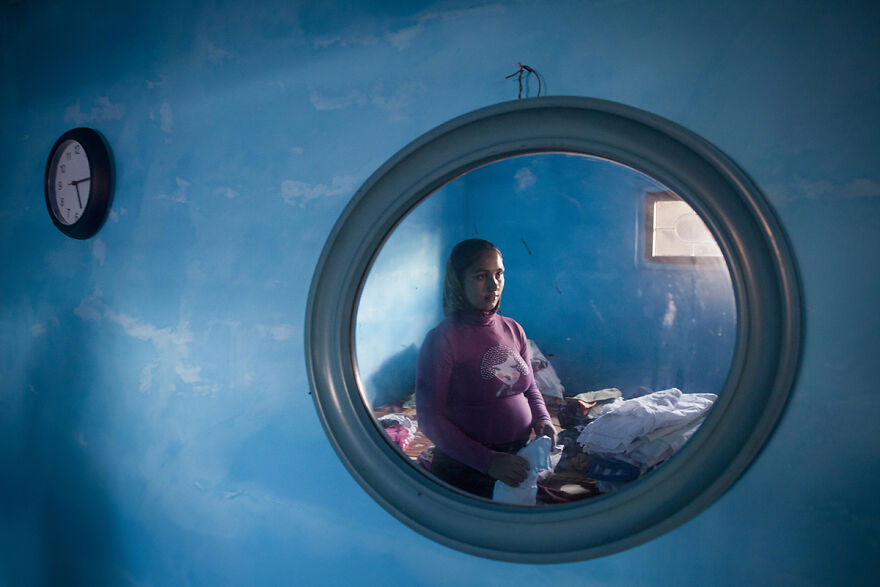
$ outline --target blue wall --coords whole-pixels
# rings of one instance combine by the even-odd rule
[[[372,407],[382,406],[391,402],[404,400],[413,393],[418,352],[426,333],[443,318],[441,303],[445,260],[449,249],[447,224],[461,215],[462,199],[442,197],[438,194],[425,200],[413,209],[388,237],[374,260],[358,301],[355,344],[357,364],[365,397]]]
[[[507,278],[502,311],[518,320],[545,353],[549,354],[568,392],[575,393],[616,386],[628,397],[643,387],[654,390],[677,386],[690,393],[718,392],[724,383],[733,353],[735,314],[732,286],[724,264],[677,265],[645,261],[645,195],[667,189],[640,173],[603,160],[562,155],[541,155],[511,159],[481,168],[460,179],[468,204],[461,237],[481,235],[498,245],[504,254]]]
[[[874,73],[880,53],[880,13],[873,3],[745,2],[719,6],[693,2],[516,2],[305,3],[291,2],[148,3],[86,2],[86,6],[34,0],[4,3],[0,9],[0,159],[4,184],[0,221],[0,467],[0,583],[224,584],[383,583],[391,578],[416,584],[707,584],[867,584],[877,571],[880,464],[874,360],[880,346],[877,312],[880,205],[880,82]],[[519,60],[540,70],[551,94],[585,95],[620,101],[666,117],[708,138],[741,165],[764,191],[787,231],[800,266],[807,319],[801,372],[786,413],[768,445],[742,479],[715,504],[675,531],[627,552],[584,563],[536,567],[487,561],[448,550],[403,527],[358,488],[327,444],[309,395],[303,360],[302,328],[308,284],[323,243],[347,200],[370,173],[413,138],[456,115],[516,96],[516,84],[504,78]],[[118,168],[112,215],[97,237],[83,242],[67,239],[50,224],[40,183],[49,148],[64,129],[91,125],[108,137]]]
[[[631,169],[599,159],[558,154],[545,154],[509,159],[478,168],[441,188],[420,204],[395,230],[378,256],[364,291],[358,315],[357,359],[373,406],[411,394],[415,376],[416,349],[427,331],[438,322],[446,255],[458,240],[483,236],[501,248],[506,265],[506,283],[502,303],[502,312],[517,319],[553,363],[569,395],[616,386],[628,397],[644,389],[657,390],[675,386],[690,393],[719,392],[724,385],[733,353],[736,319],[731,281],[724,263],[673,264],[647,261],[645,252],[647,195],[667,190],[662,185]]]

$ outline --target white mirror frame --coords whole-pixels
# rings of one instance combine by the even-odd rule
[[[557,563],[603,556],[643,543],[687,521],[721,496],[751,464],[772,433],[784,409],[798,370],[801,338],[801,304],[796,267],[784,233],[763,196],[743,171],[711,144],[682,127],[654,115],[618,103],[579,97],[542,97],[493,105],[451,120],[420,137],[396,154],[367,180],[342,213],[330,235],[316,267],[308,299],[305,330],[306,361],[315,404],[326,433],[341,460],[361,486],[391,514],[420,533],[463,552],[501,560],[532,563]],[[728,265],[736,299],[737,335],[730,373],[714,407],[695,437],[664,465],[616,493],[572,504],[527,508],[498,504],[469,496],[438,482],[409,463],[381,432],[361,396],[354,350],[355,314],[360,292],[372,262],[389,233],[414,206],[444,184],[480,166],[512,156],[553,152],[581,154],[612,160],[650,176],[690,203],[714,234]]]

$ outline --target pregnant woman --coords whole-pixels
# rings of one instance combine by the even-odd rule
[[[419,354],[416,385],[416,401],[419,425],[435,445],[431,472],[445,482],[475,495],[491,498],[496,479],[512,486],[517,486],[527,477],[529,464],[515,453],[526,444],[532,431],[538,436],[547,435],[555,446],[556,432],[534,379],[529,360],[526,334],[516,321],[497,313],[505,281],[502,254],[490,241],[470,239],[457,243],[447,261],[443,298],[444,320],[427,334]]]

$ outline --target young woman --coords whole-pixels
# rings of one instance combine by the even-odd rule
[[[505,280],[501,252],[490,242],[480,239],[470,239],[458,243],[453,249],[447,262],[443,298],[444,320],[427,335],[419,353],[416,387],[416,401],[419,426],[435,445],[431,472],[449,484],[479,496],[491,498],[496,479],[516,487],[527,477],[529,463],[514,454],[527,443],[532,429],[538,435],[549,435],[555,446],[556,432],[534,380],[529,360],[525,333],[517,322],[497,313]]]

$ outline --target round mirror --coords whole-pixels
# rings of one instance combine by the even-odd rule
[[[535,154],[492,162],[450,182],[421,202],[393,230],[377,255],[364,282],[355,317],[355,354],[364,400],[379,425],[410,461],[428,472],[443,443],[430,438],[419,424],[420,406],[416,398],[417,360],[426,334],[443,320],[442,301],[446,258],[455,243],[482,235],[500,249],[505,270],[500,314],[517,320],[527,335],[529,353],[523,357],[559,436],[552,464],[535,479],[510,491],[521,505],[563,504],[594,497],[619,489],[665,462],[696,432],[724,385],[733,355],[736,328],[734,295],[730,276],[714,238],[690,206],[659,183],[636,170],[599,158],[566,154]],[[513,441],[517,434],[499,439],[481,438],[500,418],[475,391],[486,380],[474,369],[468,376],[463,367],[452,376],[469,382],[464,389],[440,390],[473,431],[468,434],[488,444]],[[488,380],[488,399],[507,403],[515,388],[501,370]],[[618,430],[628,430],[611,446],[597,437]],[[513,368],[508,374],[520,384],[521,373]]]
[[[782,412],[797,370],[800,336],[800,303],[795,268],[783,233],[759,191],[736,165],[704,140],[663,119],[623,105],[585,98],[553,97],[499,104],[452,120],[411,143],[379,169],[354,196],[328,238],[312,282],[306,316],[306,360],[316,407],[331,443],[352,475],[391,514],[428,537],[476,555],[523,562],[559,562],[600,556],[639,544],[686,521],[720,496],[745,471],[771,433]],[[641,478],[585,500],[546,507],[524,507],[476,497],[440,481],[400,447],[379,418],[407,405],[405,392],[424,334],[440,321],[438,290],[451,244],[470,235],[496,241],[508,275],[501,311],[520,322],[559,377],[564,396],[618,388],[626,401],[669,389],[717,396],[690,440]],[[523,346],[521,356],[535,359]]]

